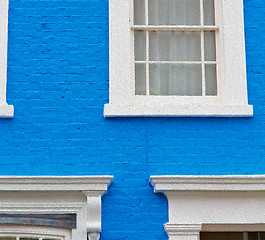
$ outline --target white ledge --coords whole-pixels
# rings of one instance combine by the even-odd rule
[[[253,117],[253,105],[176,105],[172,104],[162,105],[142,105],[134,104],[136,105],[109,104],[105,104],[104,109],[104,117],[108,118],[111,117]]]
[[[14,107],[11,105],[0,105],[0,118],[12,118],[14,114]]]
[[[92,192],[104,194],[111,183],[113,179],[113,176],[103,175],[99,175],[97,176],[0,176],[0,192],[3,191],[72,191]]]
[[[155,192],[178,191],[265,191],[265,175],[227,175],[221,176],[223,175],[217,176],[218,175],[210,176],[187,176],[170,175],[166,176],[150,176],[150,182],[153,187]]]

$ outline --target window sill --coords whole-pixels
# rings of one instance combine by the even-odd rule
[[[175,105],[171,104],[165,105],[127,105],[109,104],[104,105],[104,117],[108,118],[113,117],[253,117],[253,105],[191,105]]]
[[[0,118],[12,118],[14,114],[14,107],[11,105],[0,105]]]

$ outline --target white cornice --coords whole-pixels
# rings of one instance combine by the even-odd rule
[[[265,191],[265,175],[216,175],[212,176],[200,175],[192,175],[188,176],[182,175],[166,175],[162,176],[150,176],[150,182],[153,187],[155,192],[180,191]]]
[[[113,176],[103,175],[97,176],[0,176],[0,192],[3,191],[58,191],[81,191],[87,194],[87,192],[95,192],[99,193],[104,194],[108,187],[112,183]]]

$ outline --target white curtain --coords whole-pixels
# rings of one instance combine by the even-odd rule
[[[149,31],[149,48],[148,61],[155,61],[149,64],[149,95],[169,95],[192,96],[202,96],[202,69],[201,38],[201,31],[162,31]],[[148,13],[149,25],[156,26],[171,25],[183,25],[192,26],[201,24],[200,13],[200,0],[148,0]],[[216,64],[205,64],[205,73],[206,95],[216,95],[217,91],[216,82]],[[146,95],[146,63],[135,63],[136,95]],[[145,31],[135,31],[135,61],[147,61],[146,50],[146,35]],[[215,32],[204,32],[204,61],[216,61],[215,36]],[[134,0],[134,25],[145,25],[145,0]],[[204,0],[204,21],[205,25],[214,25],[214,0]],[[199,63],[193,63],[185,64],[184,61],[194,61]],[[173,61],[182,63],[164,63]],[[157,63],[162,61],[163,63]]]

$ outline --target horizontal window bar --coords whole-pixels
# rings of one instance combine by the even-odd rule
[[[138,30],[155,31],[215,31],[219,30],[219,28],[215,26],[180,26],[161,26],[153,26],[137,25],[139,26],[134,26],[133,25],[132,30]]]
[[[143,63],[142,64],[150,63],[148,64],[203,64],[201,63],[208,64],[216,64],[216,61],[202,61],[204,62],[198,61],[133,61],[138,64],[139,64]]]

